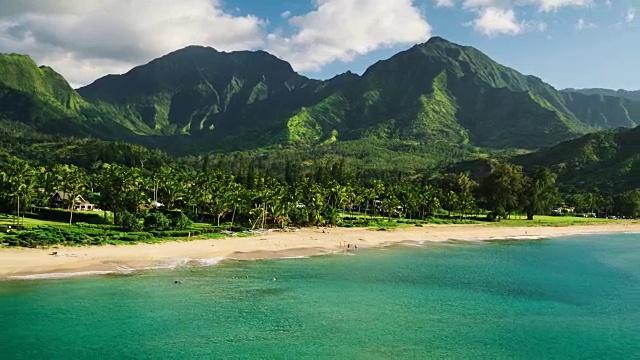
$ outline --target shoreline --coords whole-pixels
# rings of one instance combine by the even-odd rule
[[[640,233],[640,224],[612,224],[557,227],[495,227],[487,225],[427,225],[423,227],[397,229],[386,231],[358,228],[333,228],[327,229],[305,228],[295,232],[276,232],[245,238],[230,237],[222,239],[115,246],[111,245],[96,247],[61,247],[50,249],[0,248],[0,280],[21,280],[50,279],[109,274],[126,274],[141,270],[168,269],[184,266],[211,266],[226,260],[250,260],[300,258],[352,251],[355,245],[359,249],[381,248],[397,244],[410,243],[476,242],[504,240],[530,240],[586,234],[629,233]],[[348,249],[340,244],[350,244]],[[53,251],[59,255],[52,255]]]

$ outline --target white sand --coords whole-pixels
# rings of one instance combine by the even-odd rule
[[[28,275],[32,278],[38,278],[40,274],[49,274],[48,277],[60,277],[70,273],[98,274],[108,272],[125,272],[138,269],[168,267],[184,265],[212,265],[224,259],[240,259],[244,260],[309,256],[346,251],[341,245],[350,244],[351,250],[355,244],[359,249],[384,246],[409,241],[440,242],[452,240],[475,241],[498,239],[528,239],[583,234],[631,232],[640,234],[640,223],[558,227],[502,227],[483,225],[439,225],[384,231],[377,231],[365,229],[331,228],[325,234],[322,229],[309,228],[289,233],[276,232],[245,238],[231,238],[185,242],[170,242],[158,244],[143,244],[127,246],[71,247],[44,250],[40,249],[0,249],[0,278],[11,278]],[[56,250],[59,255],[50,255]]]

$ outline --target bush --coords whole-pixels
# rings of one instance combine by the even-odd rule
[[[182,231],[190,229],[193,225],[193,221],[183,213],[181,213],[173,219],[173,221],[172,226],[174,230],[177,230]]]
[[[62,222],[68,222],[70,215],[68,211],[57,209],[38,208],[36,214],[31,214],[27,213],[26,217],[35,219]],[[112,220],[110,215],[105,218],[105,213],[101,212],[85,213],[87,212],[74,212],[73,218],[75,222],[81,222],[91,224],[104,225],[111,224],[113,219]]]
[[[135,232],[143,230],[143,226],[140,221],[136,215],[126,211],[122,211],[124,212],[118,213],[116,220],[116,225],[127,231]]]
[[[162,213],[158,211],[153,211],[148,213],[144,220],[144,230],[156,230],[161,231],[170,229],[171,223],[169,219]]]

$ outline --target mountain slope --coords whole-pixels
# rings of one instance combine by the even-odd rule
[[[28,56],[15,54],[2,54],[0,58],[0,117],[7,119],[19,119],[24,122],[41,127],[48,131],[61,127],[72,132],[75,127],[83,127],[78,115],[81,108],[87,104],[82,98],[66,81],[63,77],[48,67],[38,67],[34,61]]]
[[[600,129],[604,129],[620,127],[632,127],[640,124],[640,101],[634,101],[626,98],[620,97],[597,95],[587,95],[580,93],[564,93],[563,96],[566,101],[568,107],[573,114],[583,122],[590,126]]]
[[[72,88],[64,78],[49,67],[43,66],[39,67],[31,58],[25,55],[11,54],[0,54],[0,120],[18,121],[26,124],[41,132],[81,137],[96,136],[107,138],[127,138],[129,134],[128,130],[119,125],[116,119],[127,119],[121,114],[108,111],[108,106],[100,110],[88,102]]]
[[[514,70],[498,64],[476,49],[457,45],[440,38],[432,38],[429,42],[414,47],[387,60],[379,62],[366,71],[362,78],[364,95],[356,106],[361,112],[353,118],[365,119],[365,123],[383,122],[394,119],[403,137],[418,141],[448,141],[455,144],[470,142],[477,146],[495,148],[513,147],[536,148],[556,143],[589,131],[589,127],[571,115],[559,93],[539,79],[522,75]],[[425,121],[424,114],[431,114],[431,121]]]
[[[410,152],[427,156],[435,162],[456,160],[452,156],[467,158],[509,149],[538,149],[602,129],[640,125],[640,103],[617,97],[560,92],[536,77],[523,75],[512,69],[499,64],[475,48],[458,45],[436,37],[371,66],[362,76],[347,73],[326,81],[313,80],[297,74],[288,63],[262,51],[224,53],[211,48],[192,46],[172,53],[120,75],[110,75],[74,92],[59,75],[47,68],[37,68],[34,63],[22,60],[13,65],[10,54],[0,66],[0,84],[0,110],[5,118],[35,124],[46,131],[74,131],[103,138],[127,140],[184,154],[241,150],[323,147],[352,155],[354,149],[375,145],[377,153]]]
[[[578,89],[568,88],[570,89],[564,89],[563,92],[574,93],[580,93],[586,95],[598,95],[625,98],[629,100],[636,101],[640,101],[640,90],[636,91],[621,90],[614,90],[598,88]]]
[[[210,145],[219,148],[231,143],[253,141],[256,146],[263,146],[274,142],[285,128],[285,118],[302,106],[315,104],[314,91],[320,82],[307,79],[295,73],[289,64],[261,51],[247,52],[222,53],[210,48],[192,46],[172,53],[120,76],[108,76],[78,90],[86,99],[101,106],[107,104],[129,115],[132,130],[141,134],[164,135],[189,135],[206,138]]]
[[[619,192],[625,189],[637,188],[640,183],[640,126],[633,129],[620,129],[603,131],[587,135],[581,138],[561,143],[556,146],[538,152],[513,158],[514,162],[528,167],[541,166],[549,167],[560,175],[559,181],[567,186],[597,188]]]

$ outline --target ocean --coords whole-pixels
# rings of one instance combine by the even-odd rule
[[[129,275],[112,275],[83,278],[0,282],[0,359],[270,359],[275,358],[304,359],[640,359],[640,234],[577,236],[547,240],[407,245],[304,259],[247,261],[227,261],[208,267],[146,271]]]

